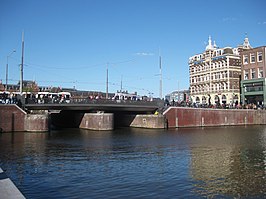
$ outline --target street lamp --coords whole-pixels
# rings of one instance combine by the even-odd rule
[[[108,64],[107,62],[106,69],[106,100],[108,100]]]
[[[7,57],[6,71],[6,84],[5,89],[7,92],[8,78],[8,59],[12,54],[16,52],[16,50],[13,50]]]

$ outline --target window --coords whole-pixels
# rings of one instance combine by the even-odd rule
[[[194,94],[195,90],[195,87],[192,87],[192,91]]]
[[[243,59],[243,63],[246,64],[248,64],[248,56],[246,55],[244,55]]]
[[[216,84],[217,88],[217,91],[221,90],[220,89],[219,84]]]
[[[227,78],[228,77],[228,73],[226,71],[224,77]]]
[[[252,53],[250,55],[250,61],[251,63],[255,63],[255,55],[256,54]]]
[[[254,79],[255,77],[255,69],[251,69],[251,79]]]
[[[258,62],[262,62],[262,52],[258,52],[257,55]]]
[[[249,75],[247,70],[245,70],[244,73],[244,80],[245,80],[249,79]]]
[[[259,68],[258,71],[258,78],[263,78],[263,69]]]

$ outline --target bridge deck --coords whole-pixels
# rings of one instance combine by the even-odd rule
[[[136,112],[140,113],[153,112],[157,110],[158,109],[158,105],[154,104],[122,104],[116,103],[118,104],[26,104],[25,107],[28,110],[59,110],[80,111],[95,111],[114,112]]]

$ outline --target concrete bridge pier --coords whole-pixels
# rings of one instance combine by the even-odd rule
[[[167,121],[165,117],[163,115],[145,114],[139,114],[135,115],[128,115],[125,117],[128,123],[128,126],[132,127],[141,128],[159,129],[167,129],[168,127]]]
[[[38,131],[40,132],[45,131],[49,131],[49,117],[50,117],[48,113],[39,113],[37,114],[29,114],[25,115],[24,125],[25,129],[25,131],[30,131],[34,132]]]
[[[114,128],[114,114],[112,113],[96,112],[98,113],[85,113],[83,117],[79,126],[79,128],[87,129],[92,130],[98,130],[102,131],[103,130],[113,130]]]
[[[140,128],[159,129],[167,129],[167,122],[166,118],[162,115],[148,114],[131,114],[115,113],[115,126],[122,127],[129,127]]]

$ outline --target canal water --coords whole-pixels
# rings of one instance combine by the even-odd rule
[[[29,133],[25,132],[15,133],[0,133],[0,166],[13,181],[27,198],[136,198],[266,198],[266,126],[249,126],[245,127],[197,128],[166,130],[158,130],[126,128],[103,132],[75,129],[69,129],[54,131],[47,133]]]

